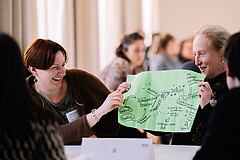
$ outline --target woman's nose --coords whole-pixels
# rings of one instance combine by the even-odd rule
[[[64,75],[65,75],[66,71],[65,67],[63,66],[62,66],[59,72]]]

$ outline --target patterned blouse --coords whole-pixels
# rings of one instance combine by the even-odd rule
[[[148,69],[147,63],[145,60],[144,63],[140,66],[135,68],[133,72],[133,73],[130,72],[130,65],[128,61],[122,58],[118,57],[117,57],[113,59],[113,60],[104,70],[100,72],[99,77],[103,82],[111,91],[115,91],[119,85],[120,84],[123,82],[125,82],[128,74],[132,74],[135,75],[143,71],[147,71]]]
[[[60,135],[56,132],[55,121],[41,119],[37,121],[29,121],[27,125],[27,129],[21,129],[21,127],[16,127],[12,126],[11,129],[5,130],[0,130],[0,159],[9,160],[36,160],[34,159],[43,160],[57,160],[55,159],[61,160],[65,159],[62,139]]]

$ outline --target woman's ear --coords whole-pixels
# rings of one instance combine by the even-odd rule
[[[220,63],[224,65],[225,65],[225,60],[223,55],[221,53],[220,59]]]
[[[32,74],[36,77],[38,75],[35,67],[29,66],[29,69]]]

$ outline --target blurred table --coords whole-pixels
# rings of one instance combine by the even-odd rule
[[[157,160],[161,159],[162,160],[192,160],[192,159],[197,151],[200,149],[200,146],[193,146],[175,145],[169,145],[153,144],[153,150],[155,155],[155,159]],[[65,145],[64,148],[67,159],[70,160],[84,159],[84,157],[80,157],[81,146],[79,145]]]
[[[200,146],[193,146],[175,145],[164,145],[154,144],[153,147],[154,152],[155,156],[155,159],[157,160],[161,159],[162,160],[192,160],[192,159],[197,151],[200,149]]]
[[[65,154],[67,159],[69,160],[72,159],[70,160],[77,159],[79,157],[80,157],[81,146],[79,145],[65,145],[64,148]]]

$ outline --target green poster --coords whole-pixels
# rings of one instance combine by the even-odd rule
[[[184,70],[180,70],[153,71],[143,72],[137,75],[127,75],[127,82],[131,84],[131,87],[128,92],[124,93],[124,106],[120,106],[118,112],[118,119],[119,123],[125,126],[142,129],[149,130],[165,132],[190,132],[198,107],[200,103],[200,98],[198,97],[199,87],[197,86],[197,82],[204,81],[205,75],[194,72],[189,70]]]

